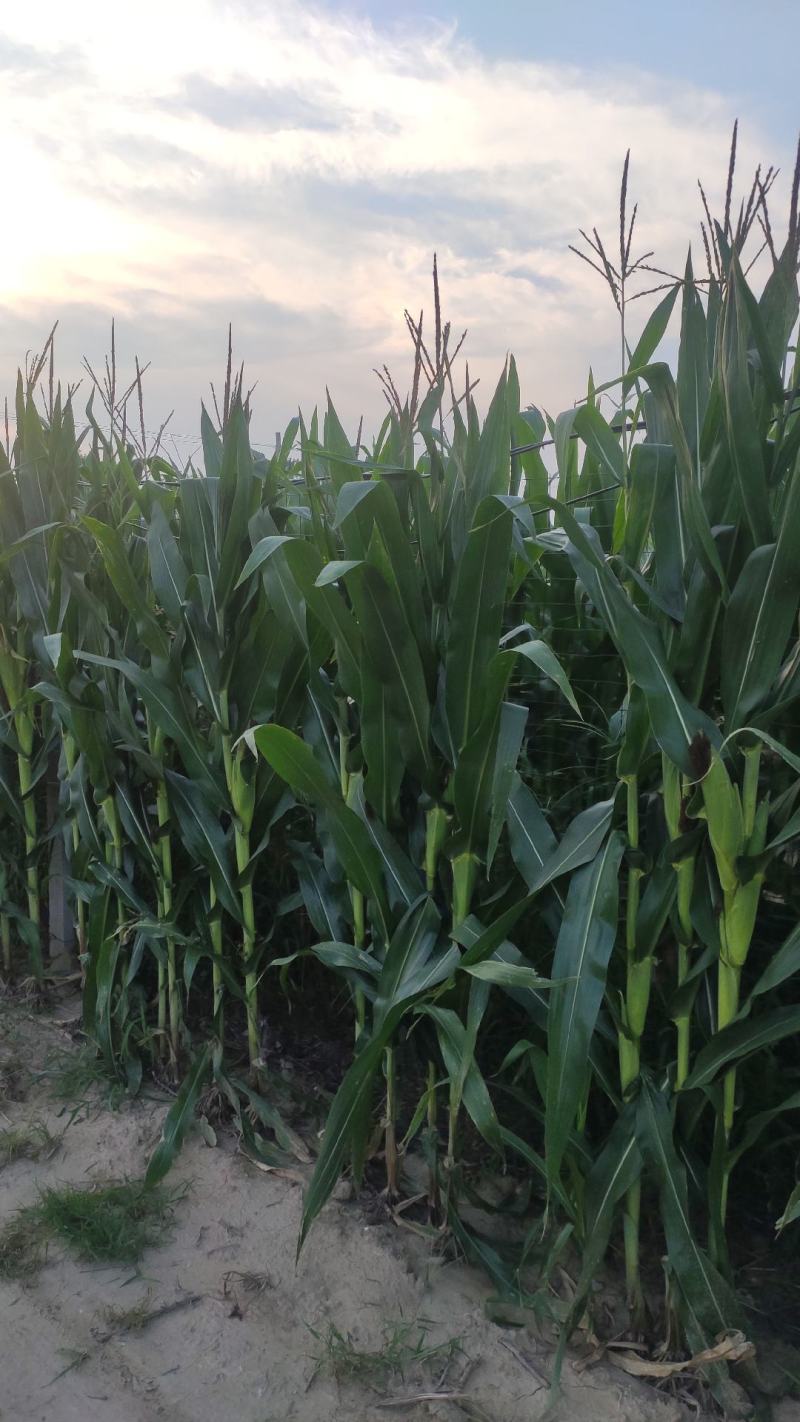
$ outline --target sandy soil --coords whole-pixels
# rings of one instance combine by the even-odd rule
[[[32,1283],[0,1283],[0,1418],[6,1422],[216,1422],[377,1422],[396,1418],[481,1419],[485,1422],[534,1422],[546,1411],[551,1353],[531,1332],[495,1326],[485,1318],[486,1282],[465,1265],[436,1263],[423,1240],[390,1224],[371,1225],[358,1202],[338,1200],[326,1208],[295,1267],[295,1251],[301,1206],[301,1182],[254,1168],[223,1135],[212,1149],[197,1135],[188,1140],[170,1179],[190,1186],[161,1247],[150,1251],[138,1270],[82,1265],[52,1245],[45,1266]],[[0,1219],[35,1198],[38,1184],[140,1175],[158,1135],[166,1106],[144,1099],[114,1112],[94,1103],[69,1122],[35,1079],[24,1080],[0,1104],[5,1124],[41,1119],[62,1136],[57,1151],[45,1162],[16,1161],[0,1172]],[[387,1323],[423,1319],[428,1341],[461,1340],[444,1375],[442,1359],[425,1374],[370,1383],[339,1380],[314,1360],[320,1349],[310,1329],[325,1333],[331,1323],[364,1348],[377,1348]],[[690,1414],[677,1402],[601,1363],[581,1373],[568,1363],[559,1415],[573,1422],[677,1422]],[[0,1003],[0,1059],[40,1068],[50,1045],[70,1042],[59,1019],[74,1013],[74,1004],[40,1018]],[[114,1331],[106,1317],[107,1309],[128,1307],[148,1295],[154,1307],[178,1304],[139,1332]],[[459,1398],[401,1402],[430,1392],[459,1393]],[[258,1289],[248,1286],[247,1275],[259,1276]]]

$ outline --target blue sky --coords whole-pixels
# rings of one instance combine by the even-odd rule
[[[701,88],[712,88],[729,100],[732,113],[758,120],[778,138],[796,129],[800,120],[798,93],[798,45],[800,41],[800,6],[796,0],[674,0],[660,6],[649,0],[616,0],[608,7],[591,0],[547,0],[511,0],[493,5],[481,0],[462,0],[457,4],[431,0],[403,0],[401,7],[378,0],[364,0],[355,8],[378,25],[395,25],[400,11],[407,25],[433,19],[444,25],[457,24],[460,34],[489,58],[551,60],[595,70],[633,66],[671,81],[690,82]]]
[[[0,140],[6,191],[15,193],[16,220],[0,225],[0,393],[12,390],[16,366],[59,318],[57,364],[66,379],[80,376],[82,355],[101,366],[113,315],[123,380],[136,355],[153,363],[145,381],[148,426],[157,427],[172,408],[177,451],[189,453],[198,428],[199,402],[222,370],[227,324],[256,389],[254,431],[266,441],[301,405],[306,412],[330,390],[347,425],[376,426],[385,407],[373,367],[388,363],[400,387],[409,381],[409,346],[402,310],[430,309],[431,253],[438,251],[445,305],[455,331],[470,328],[464,350],[485,401],[510,349],[518,359],[524,400],[557,413],[584,393],[590,364],[598,380],[617,374],[618,336],[614,309],[596,276],[567,250],[579,227],[595,224],[614,241],[620,171],[627,146],[632,147],[631,198],[639,201],[638,250],[655,249],[661,265],[681,269],[691,241],[700,265],[698,175],[719,211],[732,121],[740,117],[740,195],[758,161],[781,164],[774,219],[781,226],[800,115],[796,67],[800,44],[798,0],[656,5],[618,0],[611,9],[577,0],[557,5],[406,0],[400,5],[259,0],[139,0],[135,9],[98,0],[40,0],[0,16]],[[631,307],[632,334],[648,313],[645,300]]]

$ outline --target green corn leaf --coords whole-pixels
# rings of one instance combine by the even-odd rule
[[[137,690],[154,722],[179,751],[186,771],[196,780],[211,803],[222,809],[225,804],[225,799],[217,782],[209,767],[197,738],[185,698],[177,686],[156,676],[152,670],[143,668],[126,659],[114,659],[85,652],[78,654],[82,661],[119,670]]]
[[[397,697],[394,688],[374,674],[369,657],[364,657],[360,669],[361,697],[361,745],[366,765],[365,788],[366,798],[383,824],[393,823],[404,770],[403,756],[398,754],[402,727],[402,722],[397,713]]]
[[[383,1031],[368,1039],[362,1038],[357,1055],[347,1072],[331,1104],[315,1169],[305,1197],[297,1250],[298,1256],[314,1220],[330,1196],[349,1152],[356,1146],[355,1170],[358,1175],[358,1159],[365,1123],[367,1128],[375,1080],[382,1061],[384,1052],[403,1010],[397,1009],[384,1020]]]
[[[459,756],[453,780],[453,798],[463,843],[459,846],[463,853],[472,854],[483,851],[490,828],[491,801],[498,750],[498,740],[502,715],[502,704],[493,696],[485,721],[479,725]]]
[[[717,1032],[697,1056],[694,1066],[684,1084],[685,1091],[706,1086],[713,1081],[722,1069],[784,1039],[800,1030],[800,1006],[793,1005],[777,1009],[758,1018],[735,1022]]]
[[[684,1322],[694,1331],[693,1346],[709,1346],[719,1333],[740,1325],[740,1312],[730,1287],[714,1267],[698,1244],[690,1219],[685,1168],[679,1159],[674,1145],[671,1113],[666,1097],[645,1080],[639,1102],[637,1135],[643,1152],[654,1168],[660,1187],[662,1214],[670,1270],[677,1281],[683,1306]]]
[[[321,942],[311,946],[308,951],[329,967],[353,969],[372,977],[376,976],[380,969],[380,965],[372,955],[350,943],[342,942]],[[294,960],[299,955],[293,954],[287,959],[272,959],[271,967],[275,967]]]
[[[420,990],[419,984],[428,982],[427,966],[437,942],[441,926],[440,916],[431,898],[424,896],[407,910],[394,932],[388,947],[379,978],[374,1013],[374,1028],[379,1031],[388,1013],[397,1005],[406,1001]],[[459,958],[456,949],[455,962]]]
[[[490,1146],[502,1156],[504,1152],[503,1138],[487,1086],[474,1058],[474,1031],[470,1031],[452,1009],[424,1005],[421,1010],[434,1021],[445,1066],[450,1080],[451,1096],[451,1110],[459,1107],[462,1102],[477,1129]]]
[[[548,1065],[545,1134],[549,1179],[558,1179],[562,1158],[572,1130],[585,1083],[591,1044],[604,992],[606,971],[617,932],[618,894],[618,873],[624,847],[623,837],[614,832],[592,862],[574,875],[568,892],[565,910],[553,960],[552,975],[558,982],[551,995],[548,1016]]]
[[[344,903],[326,871],[322,861],[306,843],[292,844],[294,866],[297,874],[304,905],[312,924],[318,933],[325,935],[328,941],[339,941],[344,933]]]
[[[772,990],[794,976],[800,969],[800,927],[795,927],[759,976],[750,993],[747,1004],[748,1010],[752,999]]]
[[[615,1123],[604,1146],[592,1164],[585,1185],[584,1210],[585,1220],[581,1267],[568,1317],[561,1330],[553,1369],[554,1382],[558,1382],[567,1345],[571,1334],[579,1322],[592,1286],[607,1251],[619,1201],[639,1178],[642,1171],[642,1156],[636,1136],[635,1107],[627,1105]]]
[[[490,796],[490,814],[488,840],[486,857],[487,873],[490,872],[506,816],[528,717],[527,708],[504,702],[501,708]]]
[[[338,495],[335,522],[341,525],[346,535],[352,524],[358,524],[361,547],[365,556],[370,545],[373,526],[378,526],[385,555],[381,570],[391,583],[404,614],[406,622],[416,640],[426,669],[429,661],[426,632],[427,622],[418,572],[409,538],[402,525],[397,501],[386,480],[375,480],[344,485]]]
[[[514,645],[506,655],[521,656],[535,666],[557,685],[566,699],[580,717],[580,709],[567,675],[557,657],[550,647],[541,640],[534,639]]]
[[[348,584],[363,642],[361,674],[377,676],[386,687],[402,725],[401,746],[411,766],[424,778],[431,769],[431,752],[429,735],[430,711],[427,685],[418,647],[411,633],[396,595],[380,571],[369,564],[362,564],[348,575]]]
[[[529,887],[532,895],[563,874],[569,873],[593,859],[598,852],[612,822],[614,803],[612,799],[598,802],[576,816],[570,823],[557,847],[547,859]]]
[[[89,1036],[94,1038],[107,1064],[113,1066],[115,1059],[112,1020],[113,996],[120,953],[120,939],[110,929],[112,895],[107,889],[91,905],[88,936],[89,962],[87,969],[88,991],[84,990],[84,1020],[87,1024]]]
[[[508,577],[513,515],[495,499],[487,499],[478,507],[459,566],[451,609],[447,646],[445,703],[448,726],[455,750],[461,750],[475,732],[485,714],[486,683],[489,664],[497,652],[502,624],[503,604]]]
[[[509,485],[512,410],[509,398],[509,386],[508,371],[503,371],[493,397],[483,427],[479,434],[474,460],[468,462],[464,476],[468,510],[480,510],[481,503],[491,495],[506,493]]]
[[[547,1172],[544,1158],[535,1151],[529,1144],[510,1129],[501,1124],[500,1131],[504,1146],[520,1155],[538,1176],[545,1182],[547,1181]],[[575,1204],[560,1184],[556,1182],[551,1193],[567,1217],[574,1221],[575,1215]]]
[[[556,847],[556,838],[532,790],[516,775],[508,799],[506,816],[511,853],[517,868],[529,888],[534,884],[545,862],[552,854]]]
[[[173,812],[173,821],[188,852],[195,862],[205,866],[211,876],[220,903],[238,921],[241,917],[241,904],[235,882],[228,841],[216,814],[195,782],[168,769],[165,774],[169,797]]]
[[[666,332],[681,284],[676,284],[658,304],[648,319],[629,361],[629,371],[636,371],[648,364]],[[623,384],[623,399],[633,383],[633,380],[625,380]]]
[[[774,1121],[779,1120],[788,1112],[800,1109],[800,1091],[796,1091],[778,1105],[757,1113],[748,1120],[741,1136],[728,1154],[728,1169],[732,1170],[745,1153],[751,1150],[763,1133]]]
[[[598,463],[602,484],[623,484],[625,480],[625,460],[618,436],[613,432],[595,405],[586,403],[577,410],[573,422],[573,431],[579,435]]]
[[[344,802],[325,776],[311,749],[294,733],[281,726],[271,725],[257,728],[252,734],[257,748],[276,772],[298,793],[309,799],[326,812],[339,859],[348,878],[359,891],[371,898],[385,928],[388,922],[388,909],[382,877],[381,861],[362,820]]]
[[[239,1078],[229,1077],[230,1083],[246,1101],[263,1125],[273,1131],[279,1147],[300,1162],[306,1164],[310,1163],[311,1155],[303,1140],[284,1120],[281,1114],[273,1104]]]
[[[357,624],[335,584],[360,565],[360,560],[324,564],[319,552],[307,542],[284,535],[267,535],[257,542],[245,564],[236,587],[242,585],[271,559],[284,557],[296,583],[298,593],[328,630],[336,645],[340,679],[348,694],[358,697],[360,691],[359,666],[361,655],[361,639]]]
[[[186,599],[188,572],[169,524],[162,508],[158,502],[154,502],[151,513],[147,539],[152,584],[157,599],[174,626],[179,626],[182,606]]]
[[[734,258],[724,306],[720,354],[720,377],[728,445],[744,514],[754,545],[769,544],[774,540],[770,514],[762,438],[758,426],[749,380],[746,343],[747,329],[747,316],[742,294],[743,279],[738,261]]]
[[[678,390],[667,366],[662,363],[654,363],[641,372],[649,386],[665,435],[669,435],[676,457],[676,466],[679,477],[676,493],[680,511],[681,535],[691,541],[691,551],[701,562],[711,583],[727,599],[727,586],[700,484],[696,443],[699,436],[695,423],[704,406],[702,369],[705,356],[691,337],[692,358],[684,390]],[[683,567],[687,563],[684,550]]]
[[[677,687],[670,670],[661,638],[657,630],[632,604],[611,571],[603,555],[595,531],[581,526],[565,506],[551,501],[570,540],[568,551],[576,569],[604,621],[633,682],[639,686],[647,701],[654,735],[662,749],[688,774],[693,770],[689,750],[696,735],[704,733],[712,744],[719,744],[720,737],[715,725],[707,716],[689,703]]]
[[[677,400],[680,418],[691,458],[693,479],[698,479],[700,443],[710,388],[707,354],[706,318],[694,280],[690,252],[687,260],[682,291],[681,331],[678,355]]]
[[[655,493],[651,527],[653,531],[655,583],[659,596],[669,608],[672,616],[678,620],[683,619],[686,599],[685,575],[688,564],[688,536],[681,507],[676,455],[669,445],[639,446],[642,450],[652,447],[659,451],[657,456],[646,456],[648,462],[655,465]],[[633,566],[632,558],[625,557],[628,564]]]
[[[730,737],[726,737],[725,743],[744,734],[750,734],[760,740],[779,756],[791,768],[800,773],[800,757],[793,752],[789,750],[787,746],[756,726],[745,726],[732,733]]]
[[[234,588],[241,564],[242,549],[247,537],[248,525],[259,498],[259,482],[256,478],[250,446],[247,418],[240,400],[234,406],[224,433],[222,455],[219,471],[219,485],[221,505],[219,569],[215,589],[215,597],[220,608],[224,607]]]
[[[789,1198],[782,1214],[776,1223],[776,1231],[780,1232],[800,1217],[800,1182],[794,1188]]]
[[[175,1101],[168,1111],[162,1130],[161,1138],[148,1164],[144,1180],[145,1188],[151,1188],[165,1177],[175,1160],[194,1116],[196,1105],[208,1071],[210,1052],[206,1047],[196,1058],[190,1070],[184,1078]]]
[[[423,877],[382,821],[368,813],[365,801],[362,776],[354,772],[350,777],[348,789],[348,803],[358,814],[365,824],[371,839],[382,861],[384,877],[388,895],[393,908],[399,906],[405,909],[418,900],[425,887]]]
[[[465,970],[472,976],[486,982],[516,989],[542,991],[557,985],[549,979],[540,976],[531,968],[520,964],[491,960],[472,965],[466,965]]]
[[[528,894],[500,915],[497,920],[477,936],[460,926],[453,933],[455,940],[467,944],[461,966],[466,967],[490,958],[508,936],[513,927],[541,890],[565,873],[571,872],[595,858],[610,828],[614,800],[601,802],[576,816],[567,829],[560,843],[544,863],[530,885]]]
[[[659,488],[659,476],[666,463],[674,469],[674,454],[670,447],[648,442],[634,447],[631,451],[624,538],[622,545],[622,552],[626,565],[638,569],[644,548],[653,526]]]
[[[800,594],[800,569],[796,552],[800,535],[800,477],[794,477],[781,512],[777,543],[758,547],[750,553],[738,578],[725,615],[721,662],[721,687],[728,729],[734,730],[766,699],[777,677],[795,621]]]

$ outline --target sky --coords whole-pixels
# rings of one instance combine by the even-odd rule
[[[401,390],[410,383],[411,347],[402,316],[406,306],[432,323],[431,262],[437,251],[445,317],[461,335],[480,401],[487,401],[509,351],[517,358],[523,399],[556,414],[584,394],[590,365],[597,381],[618,374],[617,315],[599,278],[568,249],[583,226],[617,241],[619,180],[626,148],[631,147],[630,196],[640,204],[633,247],[671,271],[683,267],[690,242],[700,269],[698,176],[720,211],[732,122],[738,116],[740,193],[758,161],[781,166],[774,202],[776,228],[786,204],[800,119],[796,64],[800,45],[799,0],[674,0],[670,7],[618,0],[609,9],[588,0],[407,1],[149,0],[109,5],[106,0],[37,0],[36,6],[4,6],[0,18],[0,138],[4,199],[0,238],[0,395],[12,392],[17,367],[57,321],[56,368],[64,382],[80,378],[82,357],[101,368],[114,317],[121,383],[144,361],[146,423],[155,430],[171,409],[172,452],[187,455],[196,444],[201,402],[223,375],[228,321],[253,394],[253,435],[265,446],[301,406],[306,414],[330,392],[346,428],[376,429],[386,405],[373,367],[387,365]],[[647,315],[648,298],[630,306],[632,334]],[[76,402],[90,394],[85,374]]]

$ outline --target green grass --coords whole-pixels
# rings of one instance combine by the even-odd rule
[[[324,1330],[309,1329],[319,1345],[319,1351],[314,1356],[317,1371],[327,1367],[339,1381],[351,1380],[381,1384],[398,1377],[403,1378],[414,1369],[423,1369],[434,1361],[446,1365],[461,1348],[460,1338],[452,1338],[433,1345],[428,1340],[429,1323],[425,1320],[401,1320],[385,1324],[381,1346],[373,1350],[360,1348],[351,1334],[343,1332],[331,1321]]]
[[[59,1138],[52,1134],[43,1121],[35,1120],[28,1124],[0,1129],[0,1169],[14,1161],[21,1159],[37,1160],[52,1155],[58,1147]]]
[[[0,1277],[23,1277],[34,1272],[43,1261],[44,1244],[52,1238],[61,1241],[80,1259],[98,1263],[136,1264],[146,1250],[164,1242],[172,1219],[175,1203],[184,1190],[168,1190],[160,1186],[145,1188],[140,1181],[124,1181],[89,1187],[65,1186],[43,1189],[37,1202],[18,1211],[0,1231]]]
[[[161,1309],[153,1306],[151,1294],[149,1292],[146,1296],[134,1304],[127,1307],[110,1307],[105,1310],[103,1316],[105,1323],[114,1331],[138,1332],[142,1330],[156,1317],[160,1316]]]
[[[136,1263],[147,1249],[161,1243],[172,1218],[176,1193],[157,1186],[146,1190],[138,1180],[92,1187],[63,1187],[46,1189],[42,1193],[39,1207],[44,1224],[50,1233],[61,1240],[81,1258],[101,1262]]]
[[[98,1096],[109,1109],[117,1109],[126,1095],[125,1086],[112,1074],[94,1046],[87,1043],[75,1049],[59,1048],[50,1053],[41,1075],[53,1099],[67,1103],[74,1107],[85,1105],[93,1096]]]
[[[0,1279],[22,1279],[29,1278],[36,1274],[44,1261],[47,1241],[47,1233],[38,1205],[31,1205],[18,1210],[0,1230]]]

